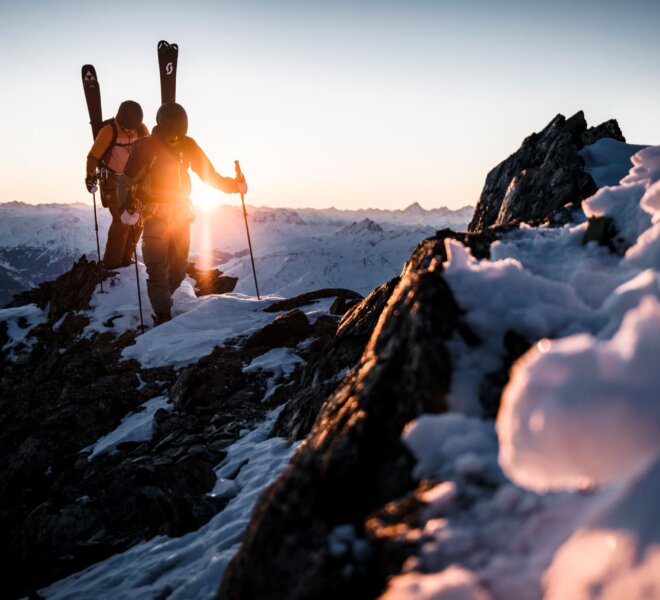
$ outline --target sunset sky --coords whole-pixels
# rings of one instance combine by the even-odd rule
[[[80,66],[94,63],[100,79],[105,119],[113,116],[121,100],[134,99],[143,105],[147,127],[153,126],[160,96],[155,44],[161,39],[180,44],[177,100],[189,111],[190,132],[223,175],[233,175],[233,159],[240,159],[251,188],[247,200],[254,205],[356,208],[402,208],[416,201],[426,208],[445,206],[456,208],[477,202],[487,172],[516,149],[527,134],[541,129],[557,112],[569,116],[582,108],[591,126],[615,116],[629,142],[660,144],[660,3],[656,1],[565,1],[325,0],[225,0],[79,2],[28,0],[21,2],[0,0],[0,37],[4,54],[0,64],[0,202],[91,202],[83,183],[85,158],[92,141],[80,78]],[[237,200],[195,185],[193,199],[225,203]]]

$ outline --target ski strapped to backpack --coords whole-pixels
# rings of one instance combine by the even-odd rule
[[[102,112],[100,91],[100,87],[95,69],[93,65],[87,64],[82,67],[81,73],[84,91],[93,137],[95,140],[102,126]]]
[[[176,101],[176,82],[178,51],[178,45],[174,43],[171,44],[164,40],[158,41],[157,49],[160,75],[161,93],[161,103],[163,104]]]
[[[92,65],[88,64],[82,66],[81,72],[83,86],[93,137],[95,140],[102,125],[102,112],[100,91],[100,87],[95,69]],[[96,201],[96,190],[92,192],[93,198],[94,220],[95,228],[100,289],[103,294],[103,280],[102,265],[100,255],[100,245],[98,229],[98,225]]]

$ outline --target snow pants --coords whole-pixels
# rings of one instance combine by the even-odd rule
[[[147,288],[148,294],[154,313],[169,316],[172,304],[172,293],[178,288],[185,277],[190,241],[190,225],[192,218],[189,202],[160,203],[148,205],[143,209],[144,229],[142,247],[143,259],[148,273]]]
[[[121,212],[118,205],[117,190],[117,179],[115,175],[110,175],[107,179],[101,182],[102,203],[110,210],[112,221],[108,231],[107,240],[103,258],[103,264],[110,269],[128,265],[133,257],[133,236],[131,232],[131,227],[122,223],[120,218]],[[141,224],[134,225],[135,243],[139,240],[142,229]]]

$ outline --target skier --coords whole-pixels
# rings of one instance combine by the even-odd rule
[[[87,157],[85,182],[89,193],[95,191],[97,180],[100,179],[102,205],[110,210],[112,221],[108,231],[107,241],[102,263],[109,269],[127,266],[132,262],[133,248],[133,240],[130,234],[130,226],[121,221],[117,195],[117,180],[123,169],[135,143],[138,139],[149,135],[149,131],[143,123],[143,110],[137,102],[128,100],[121,103],[115,117],[104,122]],[[135,240],[139,239],[141,229],[138,223],[134,228]]]
[[[247,185],[244,180],[224,177],[217,173],[207,156],[192,138],[186,135],[188,128],[188,117],[183,107],[175,102],[162,104],[157,113],[157,123],[150,136],[143,139],[136,145],[118,181],[119,204],[121,209],[133,214],[140,211],[143,221],[144,232],[142,246],[143,258],[148,272],[147,289],[154,313],[154,323],[158,325],[171,319],[172,294],[184,280],[190,241],[190,223],[194,220],[189,197],[191,190],[189,167],[207,184],[226,193],[247,193]]]

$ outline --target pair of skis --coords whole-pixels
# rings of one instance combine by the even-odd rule
[[[157,46],[161,93],[161,103],[175,102],[176,92],[176,81],[178,54],[178,44],[170,44],[164,40],[160,40]],[[93,65],[87,64],[82,67],[82,82],[89,115],[93,138],[96,139],[103,120],[100,87],[96,71]]]

